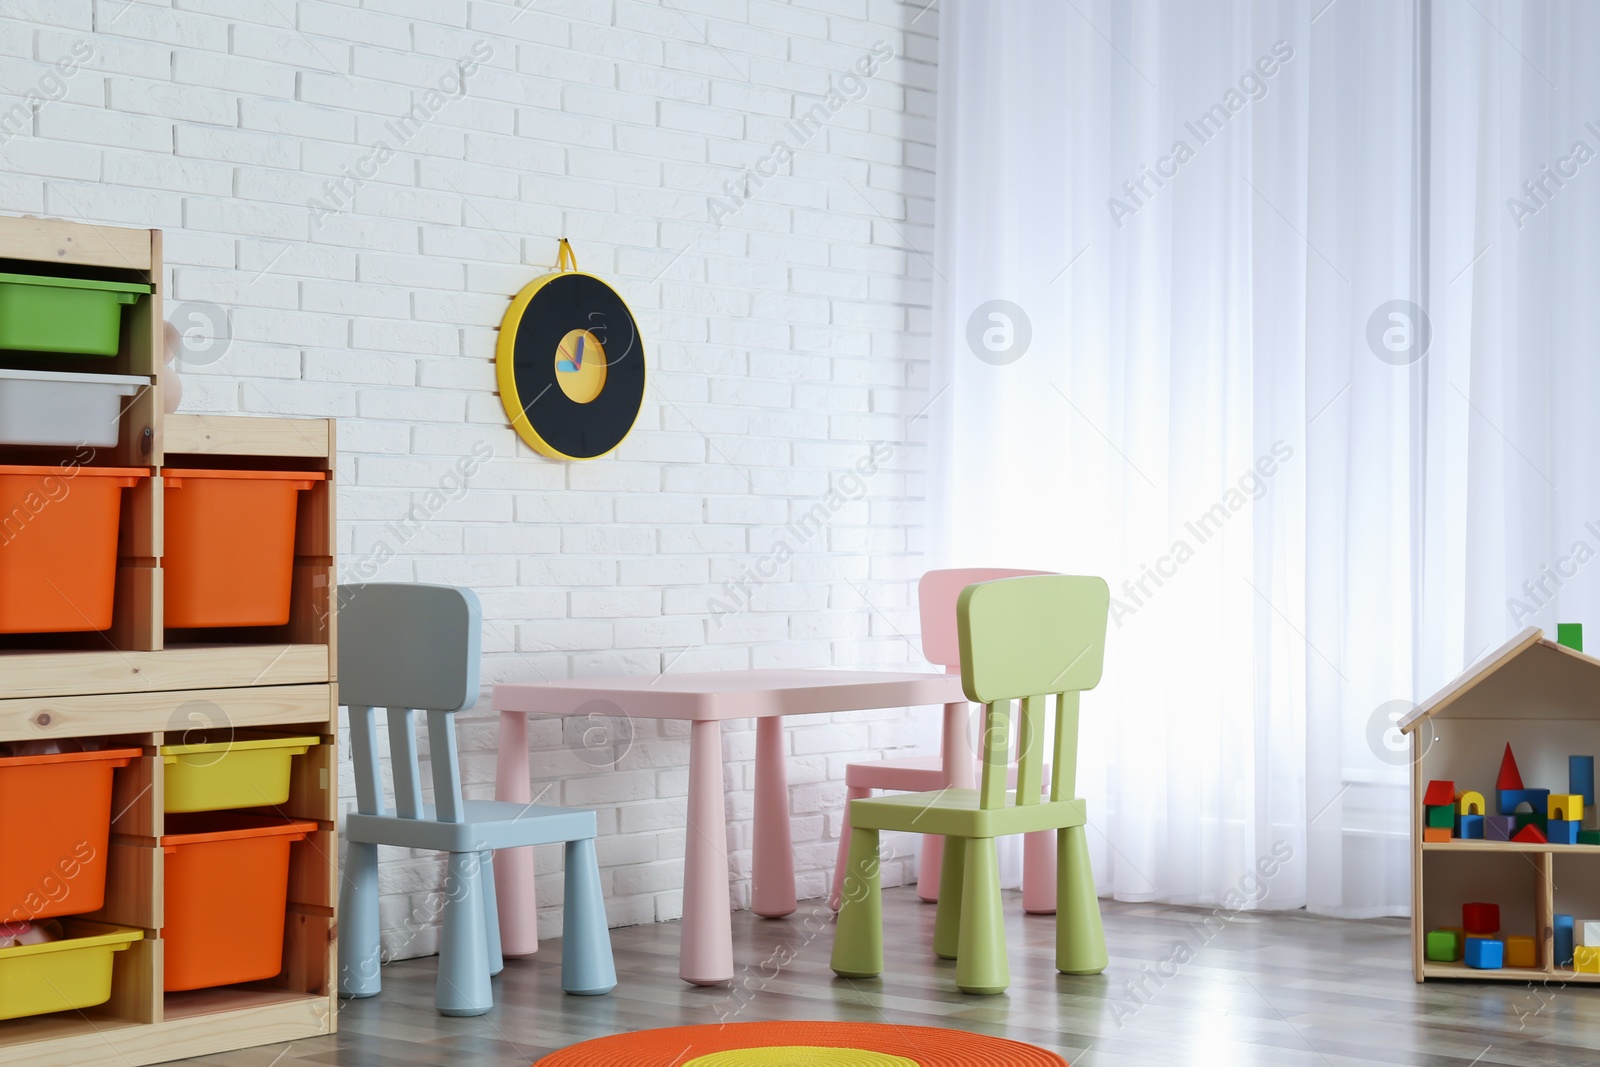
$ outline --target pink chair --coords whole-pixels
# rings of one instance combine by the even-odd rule
[[[966,775],[966,780],[946,780],[942,756],[895,758],[846,765],[847,807],[851,800],[869,798],[875,789],[917,793],[948,788],[973,788],[976,784],[976,761],[971,751],[967,719],[957,711],[946,710],[941,752],[951,752],[957,745],[967,758],[956,760],[956,778]],[[1006,578],[1048,574],[1042,571],[990,568],[958,568],[928,571],[919,582],[918,595],[923,653],[930,663],[944,667],[947,673],[960,675],[956,607],[960,592],[969,585]],[[1023,906],[1028,913],[1050,914],[1056,911],[1056,833],[1042,830],[1024,836]],[[924,839],[918,866],[918,896],[926,902],[937,902],[944,838],[928,834]],[[848,814],[840,833],[830,905],[835,911],[839,909],[851,834]],[[1045,767],[1043,788],[1049,788],[1049,768]],[[1015,786],[1015,766],[1011,767],[1011,788]]]

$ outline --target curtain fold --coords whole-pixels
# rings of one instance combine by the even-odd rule
[[[1596,443],[1593,300],[1600,162],[1574,162],[1576,141],[1600,151],[1600,76],[1582,52],[1600,26],[1600,13],[1578,4],[1379,2],[1094,2],[946,0],[941,22],[933,371],[930,414],[929,565],[1033,566],[1106,576],[1114,595],[1105,681],[1084,703],[1080,788],[1090,802],[1093,857],[1102,892],[1120,899],[1311,910],[1357,918],[1409,910],[1408,764],[1392,720],[1520,626],[1584,619],[1600,588],[1574,551],[1580,540],[1600,552],[1600,501],[1587,474]]]

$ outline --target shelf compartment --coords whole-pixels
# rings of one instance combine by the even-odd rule
[[[150,379],[141,376],[20,370],[0,368],[0,445],[108,448],[116,445],[119,435],[118,428],[125,400],[152,386]]]

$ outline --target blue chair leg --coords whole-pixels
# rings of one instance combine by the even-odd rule
[[[480,878],[483,890],[489,972],[492,976],[500,974],[504,968],[498,913],[496,886],[493,863],[493,850],[478,853],[480,862]]]
[[[493,1007],[487,948],[487,935],[483,898],[483,885],[486,875],[477,852],[450,853],[445,889],[446,901],[442,926],[436,992],[436,1006],[440,1013],[449,1016],[475,1016],[484,1014]]]
[[[567,842],[565,848],[565,893],[563,935],[562,986],[567,993],[578,995],[598,995],[608,993],[615,988],[617,981],[594,843],[592,837]]]
[[[340,996],[365,999],[381,991],[377,845],[350,841],[341,884],[338,929],[338,951],[340,967],[338,985]]]

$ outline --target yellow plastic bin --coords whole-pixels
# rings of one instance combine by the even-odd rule
[[[172,813],[212,811],[284,804],[289,798],[292,759],[321,743],[316,736],[270,737],[241,733],[230,737],[213,739],[209,734],[194,742],[160,747],[165,767],[165,812]]]
[[[105,1003],[111,998],[114,955],[145,936],[142,931],[81,920],[68,920],[64,923],[68,938],[54,942],[0,949],[0,1020],[88,1008]]]

